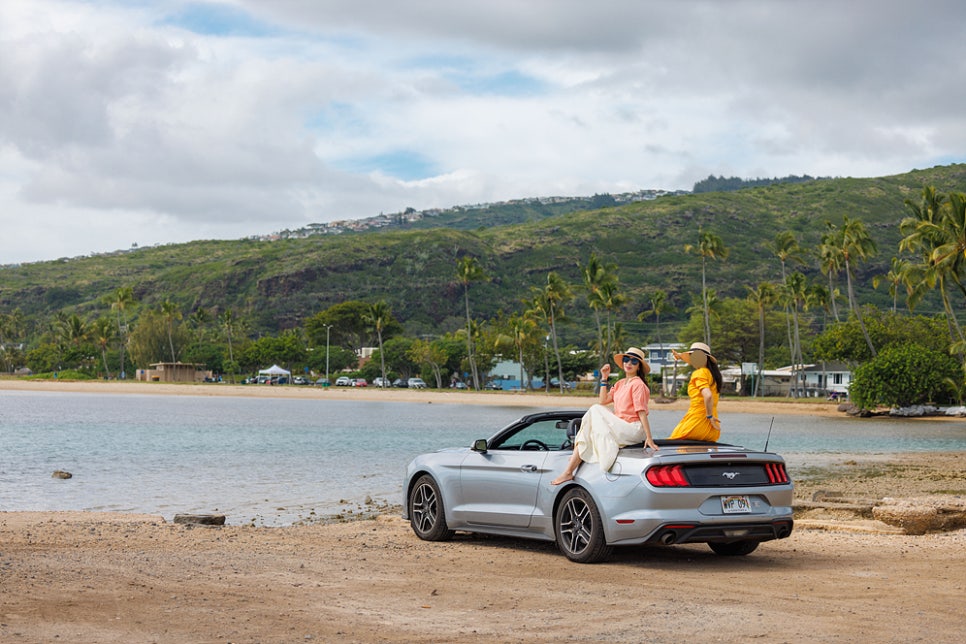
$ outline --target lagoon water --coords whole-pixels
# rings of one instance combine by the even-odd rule
[[[280,526],[349,510],[357,511],[369,501],[402,504],[401,484],[407,462],[416,454],[441,447],[469,445],[475,438],[484,438],[524,414],[541,410],[533,408],[450,404],[356,402],[294,399],[2,391],[0,395],[0,510],[92,510],[160,514],[169,520],[177,513],[225,513],[229,523]],[[912,451],[966,450],[966,422],[926,422],[897,419],[825,419],[787,415],[726,414],[723,441],[757,448],[768,447],[786,457],[793,477],[807,467],[853,456]],[[650,421],[656,438],[668,435],[682,413],[654,409]],[[73,473],[69,481],[50,477],[56,469]]]

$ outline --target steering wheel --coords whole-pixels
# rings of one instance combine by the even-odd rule
[[[537,439],[528,439],[521,445],[521,450],[527,450],[529,445],[536,446],[538,450],[543,451],[548,451],[549,449],[548,445]]]

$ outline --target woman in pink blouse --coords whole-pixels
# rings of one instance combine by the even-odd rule
[[[615,463],[620,447],[644,441],[644,447],[657,451],[658,447],[653,441],[648,420],[648,409],[650,394],[646,379],[650,371],[643,350],[632,346],[625,352],[614,355],[614,362],[622,366],[626,376],[609,388],[608,381],[611,371],[610,363],[601,367],[601,385],[598,404],[592,405],[583,417],[575,440],[574,451],[563,473],[550,483],[556,485],[572,480],[581,462],[598,463],[603,472],[608,472]],[[614,407],[613,413],[606,405],[612,403]]]

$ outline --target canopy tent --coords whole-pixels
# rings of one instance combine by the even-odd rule
[[[259,370],[259,375],[291,375],[291,372],[280,367],[276,364],[266,369]]]

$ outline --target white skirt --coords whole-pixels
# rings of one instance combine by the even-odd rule
[[[609,471],[616,460],[620,447],[642,442],[646,436],[640,421],[628,422],[616,416],[609,408],[599,404],[595,404],[589,408],[583,417],[575,441],[575,447],[583,462],[598,463],[604,472]]]

